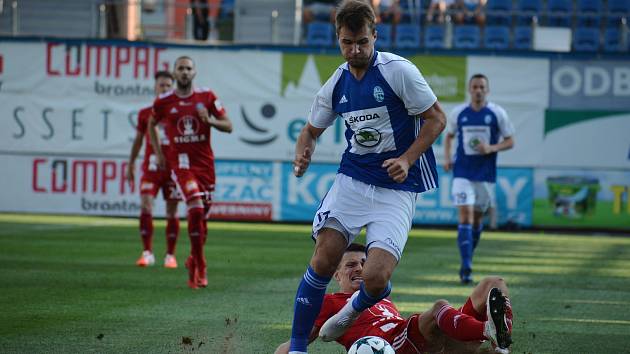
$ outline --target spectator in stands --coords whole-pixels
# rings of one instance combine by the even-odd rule
[[[432,0],[427,8],[426,21],[428,23],[435,23],[442,24],[444,23],[447,12],[452,10],[455,4],[455,0]]]
[[[220,5],[220,0],[191,0],[191,6],[193,18],[193,37],[197,40],[207,40],[212,28],[213,33],[216,23],[216,18],[218,17]]]
[[[304,0],[303,17],[303,23],[307,24],[314,21],[328,21],[332,23],[334,22],[336,10],[336,7],[340,1],[338,0]]]
[[[486,0],[455,0],[455,4],[453,6],[453,21],[457,24],[471,24],[475,23],[480,26],[485,25],[485,14],[484,7],[485,9]]]
[[[385,23],[390,23],[394,25],[394,26],[400,23],[402,13],[399,0],[372,0],[372,5],[378,22]]]

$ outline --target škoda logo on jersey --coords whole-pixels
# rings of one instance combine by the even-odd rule
[[[195,117],[191,116],[184,116],[179,118],[177,122],[177,127],[179,135],[174,138],[175,143],[189,143],[205,141],[207,136],[204,134],[198,134],[200,126],[199,121]]]

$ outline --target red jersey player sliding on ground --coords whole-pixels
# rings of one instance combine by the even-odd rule
[[[165,168],[167,160],[172,170],[172,177],[175,181],[187,204],[188,231],[191,245],[191,252],[186,262],[189,276],[187,285],[194,289],[207,286],[206,263],[203,248],[207,234],[205,215],[209,209],[212,195],[215,185],[214,155],[211,146],[211,128],[230,133],[232,129],[232,124],[221,104],[214,93],[207,89],[194,88],[192,83],[196,73],[194,61],[189,57],[183,56],[175,60],[174,74],[177,85],[176,89],[158,97],[153,106],[154,117],[149,124],[152,145],[155,149],[159,167]],[[155,127],[163,123],[164,133],[170,145],[166,155],[162,153]]]
[[[139,110],[135,137],[131,151],[126,176],[130,184],[135,183],[135,161],[144,141],[145,147],[144,158],[141,169],[142,175],[140,183],[141,209],[139,224],[144,249],[136,264],[141,267],[151,266],[156,262],[152,249],[153,227],[153,208],[154,200],[159,191],[162,190],[163,197],[166,202],[166,211],[167,223],[166,230],[167,250],[163,265],[167,268],[177,268],[177,263],[174,255],[176,243],[179,232],[179,220],[177,216],[177,205],[180,198],[174,182],[170,176],[170,169],[159,169],[156,156],[151,145],[148,130],[149,121],[152,115],[152,105]],[[172,89],[174,79],[172,74],[167,71],[158,71],[155,75],[155,94],[159,95],[167,92]],[[168,140],[162,139],[161,143],[163,152],[168,149]]]
[[[394,303],[387,298],[382,300],[362,313],[356,321],[337,341],[348,350],[355,341],[364,336],[377,336],[385,339],[392,345],[397,354],[434,353],[478,353],[482,350],[491,348],[480,348],[482,341],[489,340],[497,353],[508,353],[511,342],[511,332],[512,314],[510,302],[507,297],[508,289],[503,279],[499,277],[486,277],[477,285],[463,307],[455,309],[445,300],[437,300],[429,310],[420,314],[414,314],[406,319],[401,316]],[[352,242],[345,252],[334,276],[340,287],[340,293],[326,294],[321,310],[309,337],[310,343],[317,338],[321,327],[328,319],[339,311],[359,288],[362,281],[362,270],[366,258],[364,246]],[[288,354],[290,341],[282,344],[276,349],[275,354]]]

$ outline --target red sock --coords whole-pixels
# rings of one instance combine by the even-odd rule
[[[469,315],[463,313],[455,309],[448,305],[444,305],[437,313],[435,317],[439,327],[447,336],[460,341],[468,341],[485,340],[484,331],[484,322],[481,322]]]
[[[206,246],[205,245],[207,237],[207,218],[206,220],[204,216],[204,219],[202,225],[203,226],[202,233],[202,245]]]
[[[203,208],[191,208],[188,212],[188,230],[190,239],[191,247],[191,254],[197,262],[203,258],[203,245],[202,241],[203,237]]]
[[[142,212],[140,216],[140,232],[142,239],[145,252],[146,251],[152,251],[152,247],[153,225],[152,214],[150,213]]]
[[[167,221],[166,232],[167,250],[167,254],[174,255],[175,251],[176,242],[178,237],[179,231],[179,218],[168,218]]]

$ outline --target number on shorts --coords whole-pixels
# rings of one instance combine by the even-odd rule
[[[330,212],[331,211],[325,211],[317,214],[317,215],[319,222],[322,222],[323,220],[327,220],[329,216]]]
[[[180,153],[178,156],[178,160],[179,168],[182,169],[189,169],[190,165],[188,154],[184,153]]]

